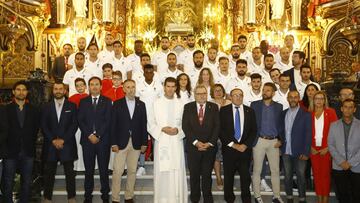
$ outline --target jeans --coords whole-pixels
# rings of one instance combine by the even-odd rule
[[[20,184],[21,184],[19,200],[18,203],[28,203],[31,190],[32,174],[34,159],[33,157],[27,157],[24,153],[20,153],[16,159],[3,159],[3,172],[2,176],[1,189],[3,196],[3,203],[13,203],[13,191],[15,175],[18,168],[19,169],[20,175]]]
[[[293,194],[293,177],[294,171],[295,171],[297,178],[297,182],[299,194],[299,198],[302,200],[305,200],[306,194],[306,182],[305,173],[307,162],[308,161],[301,160],[297,157],[290,156],[290,155],[285,154],[281,157],[283,158],[283,162],[285,175],[285,191],[288,198],[292,198]]]

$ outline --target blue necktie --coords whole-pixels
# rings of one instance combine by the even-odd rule
[[[241,129],[240,118],[239,107],[234,107],[236,108],[235,123],[235,134],[234,136],[237,141],[240,141],[241,135]]]

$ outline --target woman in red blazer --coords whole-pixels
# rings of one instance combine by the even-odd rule
[[[326,93],[322,91],[318,91],[318,92],[314,94],[313,103],[310,107],[312,114],[312,140],[311,153],[310,157],[311,161],[314,179],[315,187],[315,191],[318,198],[318,203],[328,203],[329,199],[330,188],[331,172],[331,158],[330,154],[328,150],[328,145],[327,141],[330,125],[333,122],[337,120],[336,113],[334,109],[328,107],[328,103]]]

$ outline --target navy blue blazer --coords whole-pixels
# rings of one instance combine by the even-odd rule
[[[43,106],[42,113],[41,126],[44,136],[43,157],[45,161],[72,161],[77,159],[77,149],[75,135],[78,127],[77,122],[77,118],[76,105],[72,103],[65,99],[64,102],[59,121],[58,122],[55,105],[55,101],[53,100],[47,103]],[[58,151],[52,143],[53,140],[59,138],[64,140],[64,147]]]
[[[111,112],[112,104],[111,100],[104,96],[100,95],[97,105],[96,112],[94,110],[92,103],[92,96],[84,97],[86,98],[81,99],[80,104],[78,110],[78,119],[79,127],[81,131],[81,138],[80,142],[82,145],[87,144],[91,144],[88,138],[94,131],[93,126],[95,126],[97,136],[99,136],[100,140],[100,144],[102,143],[106,145],[110,144],[110,128]]]
[[[112,108],[111,131],[111,145],[117,145],[121,149],[125,149],[129,141],[130,136],[132,138],[132,144],[134,149],[139,150],[143,146],[147,146],[147,140],[148,136],[147,129],[147,117],[145,103],[141,101],[137,97],[135,100],[135,107],[132,119],[130,115],[129,109],[126,102],[126,98],[122,98],[122,99],[115,101]]]
[[[284,130],[283,130],[281,135],[282,145],[281,147],[282,153],[285,153],[286,147],[286,145],[290,144],[291,146],[292,156],[297,157],[301,155],[305,155],[309,157],[310,153],[312,138],[312,126],[311,113],[310,113],[306,111],[301,107],[300,107],[295,117],[294,123],[291,130],[291,143],[288,143],[286,139],[285,124],[285,118],[286,114],[289,109],[284,110],[282,115]]]
[[[261,124],[262,116],[263,100],[259,100],[251,103],[251,107],[255,112],[256,117],[257,129],[256,138],[254,142],[254,146],[256,145],[259,137],[259,133],[261,132]],[[276,118],[276,127],[278,131],[278,135],[275,136],[279,137],[277,138],[281,140],[281,136],[283,129],[283,121],[282,116],[283,106],[279,103],[273,101],[273,105],[275,105],[274,118]]]

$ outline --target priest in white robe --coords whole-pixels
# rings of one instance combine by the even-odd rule
[[[154,103],[154,107],[148,118],[148,130],[154,139],[154,203],[188,203],[188,195],[186,175],[183,140],[185,137],[181,127],[182,123],[183,105],[180,99],[176,97],[175,93],[176,87],[176,82],[175,78],[169,77],[164,81],[164,96],[158,99]]]

